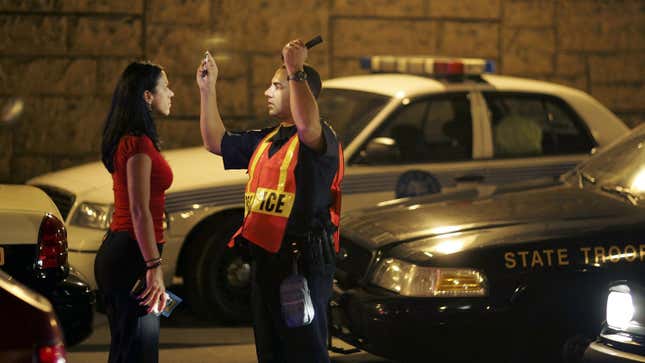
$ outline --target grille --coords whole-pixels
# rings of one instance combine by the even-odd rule
[[[66,220],[69,213],[73,205],[75,200],[75,196],[68,192],[53,187],[47,186],[37,185],[37,187],[44,191],[53,201],[59,210],[64,220]]]
[[[338,274],[341,278],[343,284],[353,285],[365,277],[373,257],[373,253],[366,249],[341,236],[340,247],[341,245],[341,252],[337,264],[337,269],[340,273]]]

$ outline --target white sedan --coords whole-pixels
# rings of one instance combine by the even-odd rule
[[[68,258],[67,235],[62,216],[54,203],[43,191],[32,186],[0,184],[0,249],[0,268],[14,279],[27,286],[46,297],[51,303],[64,331],[66,344],[71,345],[76,344],[91,334],[94,306],[94,296],[87,281],[71,267]],[[9,322],[14,323],[14,319],[25,318],[9,316]]]
[[[388,199],[474,187],[490,188],[500,184],[537,178],[558,176],[586,158],[595,147],[603,147],[628,132],[628,127],[609,110],[585,92],[551,83],[489,74],[490,62],[477,59],[453,59],[394,57],[373,57],[365,61],[375,74],[325,80],[319,102],[321,114],[336,130],[345,149],[346,175],[343,184],[343,211],[372,206]],[[165,256],[167,280],[184,281],[190,305],[201,315],[228,320],[248,320],[249,266],[240,256],[241,251],[226,248],[226,241],[241,221],[243,192],[247,177],[245,171],[224,171],[221,159],[198,147],[164,152],[176,178],[167,193],[166,208],[167,222]],[[40,176],[28,181],[47,192],[61,209],[69,230],[70,259],[93,282],[93,259],[111,220],[113,198],[111,178],[100,163],[96,162]]]

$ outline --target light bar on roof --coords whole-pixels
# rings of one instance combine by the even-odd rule
[[[411,56],[373,56],[361,58],[360,62],[362,68],[371,70],[373,72],[403,73],[424,75],[447,76],[457,76],[462,75],[466,76],[479,75],[486,73],[493,73],[495,68],[494,61],[477,58],[457,58],[435,57]]]

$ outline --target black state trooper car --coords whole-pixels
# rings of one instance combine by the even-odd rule
[[[331,329],[333,334],[349,343],[374,354],[405,361],[481,360],[484,355],[497,362],[540,362],[577,361],[604,321],[608,285],[615,280],[627,280],[642,284],[645,277],[645,162],[645,127],[640,127],[558,179],[541,179],[489,189],[467,189],[451,194],[407,198],[381,203],[378,207],[346,215],[341,222],[341,244],[331,308]]]

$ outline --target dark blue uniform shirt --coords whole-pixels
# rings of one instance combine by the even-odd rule
[[[294,171],[296,180],[296,194],[293,208],[287,226],[287,234],[299,235],[317,227],[330,225],[329,207],[332,203],[330,189],[333,180],[338,168],[338,142],[334,133],[328,125],[323,122],[323,136],[324,144],[322,152],[316,152],[301,142],[299,146],[298,162]],[[253,153],[261,140],[276,128],[272,127],[267,129],[238,132],[226,132],[222,140],[221,149],[225,169],[247,169]],[[284,145],[297,131],[295,126],[282,126],[278,133],[271,138],[272,143],[269,153],[269,158]]]

